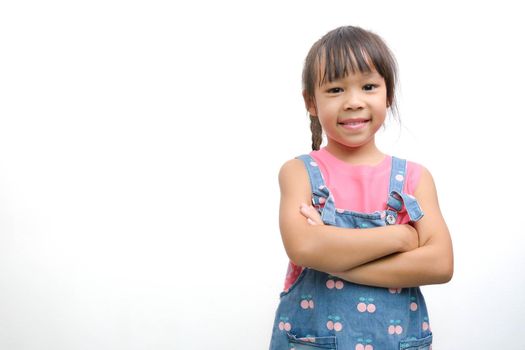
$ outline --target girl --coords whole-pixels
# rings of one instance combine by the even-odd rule
[[[453,264],[452,245],[448,230],[439,208],[435,186],[430,172],[420,165],[384,154],[376,147],[375,134],[384,122],[388,110],[395,108],[394,91],[396,80],[396,65],[393,56],[379,36],[357,27],[341,27],[329,32],[312,46],[306,59],[303,72],[303,96],[311,121],[313,152],[287,162],[282,166],[279,177],[281,191],[280,226],[284,247],[291,261],[274,323],[270,349],[353,349],[358,350],[431,349],[432,337],[425,302],[418,285],[447,283],[452,278]],[[320,149],[323,130],[327,140],[326,146]]]

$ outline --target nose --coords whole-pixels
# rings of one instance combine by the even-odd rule
[[[363,108],[364,106],[363,100],[361,98],[359,93],[354,91],[348,91],[345,97],[344,109],[347,110],[358,110]]]

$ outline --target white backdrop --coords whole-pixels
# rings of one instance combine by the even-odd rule
[[[525,79],[522,12],[510,1],[475,2],[365,1],[236,2],[104,1],[22,1],[0,3],[0,349],[266,349],[287,263],[277,224],[278,192],[277,173],[283,161],[310,150],[308,123],[301,96],[300,78],[303,60],[311,44],[331,28],[351,24],[375,31],[385,39],[399,60],[401,84],[399,88],[401,126],[393,122],[378,137],[383,151],[422,163],[432,171],[439,191],[441,206],[453,238],[456,262],[454,279],[449,284],[424,287],[435,337],[434,349],[525,349],[525,340],[521,334],[525,321],[524,191],[522,169],[524,142],[523,83]]]

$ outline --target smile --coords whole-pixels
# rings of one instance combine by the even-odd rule
[[[363,128],[370,120],[366,119],[349,119],[339,122],[338,124],[345,128],[345,129],[356,130]]]

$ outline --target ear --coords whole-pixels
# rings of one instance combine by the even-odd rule
[[[315,102],[315,99],[307,94],[306,90],[303,90],[302,94],[305,103],[305,107],[310,115],[313,116],[317,116],[317,110]]]

